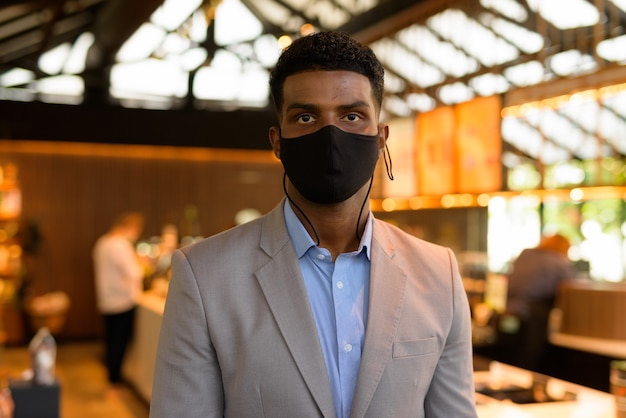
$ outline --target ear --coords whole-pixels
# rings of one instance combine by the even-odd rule
[[[272,147],[275,157],[280,160],[280,128],[277,126],[271,126],[268,133],[270,143]]]
[[[389,134],[389,128],[388,124],[379,124],[378,131],[378,135],[379,139],[378,143],[379,155],[383,153],[385,148],[386,144]]]

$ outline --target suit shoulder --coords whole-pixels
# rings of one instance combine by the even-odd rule
[[[260,223],[257,219],[245,224],[237,226],[210,236],[190,245],[181,248],[181,250],[187,257],[192,258],[200,254],[223,253],[228,252],[229,249],[241,249],[248,245],[253,245],[258,246],[260,231]]]

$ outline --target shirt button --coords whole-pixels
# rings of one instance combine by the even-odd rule
[[[325,259],[325,255],[321,253],[319,253],[318,252],[317,257],[319,260],[323,260]]]
[[[353,347],[352,346],[351,344],[347,343],[344,346],[344,351],[347,352],[351,352]]]
[[[342,281],[338,281],[336,285],[337,285],[337,288],[341,289],[345,286],[344,285]]]

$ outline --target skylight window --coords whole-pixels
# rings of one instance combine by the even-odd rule
[[[69,43],[64,43],[54,48],[49,50],[41,55],[39,59],[38,66],[41,70],[48,74],[53,75],[61,73],[62,68],[70,53],[71,48]]]
[[[205,11],[203,9],[199,9],[192,15],[191,24],[187,29],[189,38],[193,41],[197,43],[201,43],[206,40],[208,25]]]
[[[333,1],[326,0],[310,1],[305,13],[311,19],[317,19],[324,28],[334,29],[345,23],[350,19],[351,15],[345,10],[336,6]]]
[[[255,0],[254,3],[255,7],[259,10],[263,10],[266,19],[272,24],[278,26],[283,26],[287,30],[294,32],[296,31],[305,23],[302,18],[295,14],[292,14],[288,8],[280,3],[270,0]],[[304,5],[293,6],[296,10],[300,10]],[[292,1],[285,1],[285,3],[292,3]]]
[[[78,74],[84,72],[87,53],[94,41],[94,37],[92,33],[88,32],[85,32],[78,37],[74,43],[68,56],[64,64],[62,72],[68,74]]]
[[[254,55],[261,65],[267,68],[273,67],[277,61],[281,51],[278,41],[272,34],[267,34],[258,38],[254,43]]]
[[[516,59],[519,55],[519,50],[501,38],[497,37],[494,33],[466,15],[463,11],[456,9],[448,9],[428,19],[427,24],[430,28],[436,32],[443,38],[448,40],[458,47],[464,50],[468,55],[477,59],[485,66],[491,66],[503,64]]]
[[[597,54],[608,61],[619,62],[626,61],[626,35],[622,35],[615,38],[609,39],[604,40],[598,43],[597,48]],[[623,1],[626,3],[626,0]]]
[[[163,4],[155,11],[151,17],[151,21],[155,24],[169,31],[173,31],[180,27],[202,4],[202,0],[165,0]]]
[[[126,62],[135,61],[148,58],[160,45],[166,36],[166,30],[151,23],[144,23],[124,44],[117,53],[116,57],[119,62]]]
[[[461,103],[470,100],[474,97],[474,93],[469,87],[464,84],[460,82],[457,82],[452,84],[442,86],[438,91],[438,96],[442,102],[449,105]]]
[[[178,33],[168,33],[165,37],[160,47],[157,49],[156,54],[163,57],[172,54],[178,54],[182,53],[187,50],[192,46],[191,41],[187,38],[182,36]]]
[[[448,74],[458,78],[476,71],[479,67],[478,62],[453,46],[449,43],[441,41],[429,30],[425,27],[420,25],[413,25],[397,33],[397,39],[404,45],[416,53],[425,60]]]
[[[415,55],[410,53],[395,42],[388,39],[383,39],[370,45],[372,49],[384,65],[395,73],[423,88],[431,86],[443,81],[444,75],[437,69],[430,65],[423,62]]]
[[[114,97],[126,97],[122,92],[126,92],[137,94],[158,95],[168,97],[183,97],[187,95],[188,87],[188,73],[182,70],[177,63],[167,61],[152,59],[129,63],[120,63],[113,66],[111,72],[111,86]]]
[[[554,73],[560,76],[565,76],[588,71],[595,69],[596,64],[594,58],[586,54],[581,54],[580,50],[569,50],[553,55],[549,60],[549,66]]]
[[[516,117],[503,117],[501,127],[501,132],[503,139],[510,143],[530,157],[537,158],[541,152],[543,147],[543,139],[538,131],[523,121],[523,120]]]
[[[41,79],[36,82],[36,90],[40,92],[40,94],[45,95],[44,101],[64,104],[78,104],[82,102],[82,95],[84,91],[84,84],[82,78],[74,75],[59,75]]]
[[[436,107],[436,103],[434,99],[429,96],[425,94],[417,93],[412,93],[406,96],[407,104],[414,110],[420,112],[426,112],[432,110]]]
[[[469,83],[472,89],[482,96],[489,96],[506,92],[510,87],[510,83],[502,75],[490,73],[488,73],[472,78]]]
[[[20,68],[15,68],[0,75],[0,86],[7,87],[22,85],[24,85],[30,82],[35,79],[35,75],[32,71]]]
[[[539,61],[531,61],[529,62],[506,68],[503,73],[504,73],[505,77],[518,87],[523,87],[537,84],[544,81],[544,67]]]
[[[498,18],[489,13],[482,13],[479,17],[482,24],[493,29],[496,33],[511,42],[521,50],[528,54],[538,53],[543,48],[544,44],[543,37],[537,33],[515,24],[504,19]]]
[[[241,71],[235,71],[223,66],[218,66],[214,67],[204,67],[198,70],[194,79],[193,93],[198,99],[216,101],[221,101],[237,103],[248,105],[265,106],[268,101],[268,79],[269,75],[266,71],[259,68],[255,70]]]
[[[385,98],[384,105],[389,111],[396,115],[405,117],[411,115],[412,110],[405,101],[401,100],[398,96],[389,96]]]
[[[203,48],[194,48],[186,51],[179,55],[170,55],[165,59],[177,62],[182,69],[186,71],[193,71],[197,69],[207,61],[208,55],[207,51]]]
[[[522,5],[518,2],[514,0],[480,0],[480,3],[483,7],[491,9],[506,17],[510,19],[521,23],[528,19],[528,15],[526,11]]]
[[[399,93],[403,91],[406,87],[406,83],[400,78],[389,73],[389,71],[385,71],[384,80],[385,91],[389,93]]]
[[[564,30],[592,26],[598,23],[600,16],[596,6],[585,0],[527,0],[528,5],[531,10],[538,13],[545,19],[559,29]]]
[[[218,45],[229,45],[252,40],[263,34],[263,28],[261,22],[238,0],[223,0],[216,9],[215,28],[215,40]]]

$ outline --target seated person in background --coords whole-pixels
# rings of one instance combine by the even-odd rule
[[[541,368],[547,346],[547,328],[550,311],[553,307],[558,289],[562,282],[575,277],[575,271],[574,266],[567,257],[570,243],[567,238],[559,234],[543,236],[537,247],[523,250],[513,263],[512,268],[508,276],[508,287],[506,311],[519,319],[519,329],[508,330],[512,335],[503,348],[503,358],[498,359],[524,368],[537,371]]]

